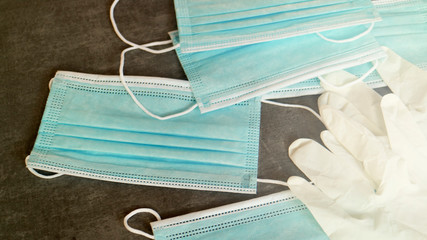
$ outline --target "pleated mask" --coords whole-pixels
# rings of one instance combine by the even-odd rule
[[[401,56],[424,70],[427,70],[427,1],[421,0],[402,1],[380,0],[374,2],[375,6],[384,18],[384,21],[377,24],[373,30],[372,34],[376,37],[377,41],[383,46],[388,47]]]
[[[325,31],[321,34],[315,33],[286,38],[247,45],[242,45],[214,50],[186,53],[181,50],[181,41],[178,31],[170,33],[172,40],[162,41],[139,45],[128,40],[120,33],[114,18],[114,10],[119,0],[114,0],[110,10],[110,17],[114,30],[121,40],[131,46],[122,52],[122,61],[124,61],[124,52],[138,49],[157,54],[175,50],[190,82],[196,100],[201,112],[204,113],[223,108],[311,78],[320,75],[369,62],[384,57],[384,53],[375,40],[369,33],[373,28],[373,24],[354,26]],[[173,47],[157,50],[150,47],[173,43]],[[260,0],[250,4],[246,1],[235,5],[239,7],[255,4],[262,4]],[[194,6],[210,3],[209,1],[199,1]],[[310,5],[312,2],[325,3],[325,1],[308,1]],[[344,16],[339,22],[346,22]],[[354,4],[361,4],[358,0]],[[140,108],[145,109],[141,104]]]
[[[306,206],[289,191],[284,191],[278,193],[216,208],[193,213],[177,217],[161,220],[160,215],[152,209],[137,209],[126,216],[124,220],[125,227],[130,231],[148,238],[158,240],[199,239],[209,240],[226,239],[259,239],[280,240],[287,239],[310,240],[325,240],[329,239],[315,220]],[[154,215],[158,221],[151,222],[151,226],[153,231],[153,235],[131,227],[128,221],[132,216],[142,213],[149,213]]]
[[[280,39],[314,33],[346,27],[364,24],[372,24],[380,19],[370,0],[294,0],[290,1],[274,0],[241,0],[232,2],[225,0],[175,0],[175,9],[180,41],[180,51],[184,53],[213,50],[222,48],[233,47]]]
[[[147,77],[127,77],[127,86],[131,88],[135,98],[156,114],[163,115],[189,109],[186,114],[162,121],[149,116],[140,110],[134,103],[120,81],[118,76],[105,76],[59,71],[53,80],[46,106],[34,147],[26,161],[27,167],[32,173],[45,178],[54,178],[62,174],[123,183],[203,190],[245,193],[256,193],[260,112],[260,99],[252,99],[227,108],[203,115],[196,108],[194,96],[187,81]],[[58,173],[48,176],[41,175],[35,169]]]
[[[251,98],[263,95],[275,90],[327,73],[351,67],[385,57],[384,53],[374,38],[369,34],[351,42],[337,43],[326,41],[314,33],[302,36],[243,46],[195,53],[181,53],[180,47],[176,48],[177,54],[189,80],[195,97],[202,113],[226,107]],[[350,36],[367,26],[359,26],[324,32],[329,38],[340,39]],[[177,32],[170,33],[176,47],[180,40]]]
[[[427,72],[427,2],[422,0],[378,0],[372,2],[383,19],[381,22],[376,23],[371,32],[381,46],[388,47],[401,56]],[[317,77],[266,94],[263,98],[267,99],[293,97],[314,94],[319,94],[324,91],[320,85],[320,81]],[[373,88],[384,87],[385,84],[377,72],[373,71],[370,75],[364,78],[364,82]],[[363,65],[347,69],[347,71],[359,77],[364,76],[372,66],[372,64],[365,64]]]

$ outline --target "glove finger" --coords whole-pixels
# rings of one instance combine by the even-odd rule
[[[290,189],[296,196],[299,199],[305,204],[327,235],[330,236],[337,232],[340,228],[345,220],[351,217],[339,206],[331,199],[329,198],[315,186],[309,183],[305,179],[296,176],[292,176],[287,181]]]
[[[337,94],[341,96],[354,106],[358,111],[371,121],[373,125],[382,130],[382,133],[385,133],[385,129],[380,109],[381,96],[376,92],[369,87],[366,83],[360,82],[348,86],[342,87],[334,87],[327,84],[322,85],[327,92],[332,92]],[[343,70],[342,71],[338,71],[325,75],[324,78],[327,82],[337,86],[356,80],[357,78],[356,76],[347,72]]]
[[[354,158],[336,139],[330,131],[326,130],[325,130],[321,132],[320,136],[323,142],[328,149],[334,154],[338,157],[344,159],[349,159],[349,161],[351,161],[355,162],[357,166],[363,167],[360,163],[360,162],[355,159]]]
[[[298,168],[302,170],[319,189],[330,198],[343,203],[343,207],[347,209],[359,209],[367,203],[368,197],[374,192],[370,181],[356,164],[354,159],[343,159],[339,158],[318,143],[310,139],[297,139],[289,148],[289,156]]]
[[[408,228],[412,229],[424,235],[424,238],[418,238],[424,240],[427,235],[427,218],[425,217],[427,213],[427,196],[424,191],[424,194],[420,194],[419,192],[414,192],[414,194],[409,194],[404,198],[394,204],[394,208],[392,214],[393,214],[392,218],[397,219],[400,223]]]
[[[425,173],[427,168],[427,141],[421,132],[419,127],[409,111],[396,95],[392,94],[384,95],[381,105],[389,138],[390,145],[393,151],[400,155],[404,159],[407,161],[409,169],[409,177],[415,182],[427,185],[427,174]]]
[[[324,108],[320,110],[323,121],[327,128],[335,137],[340,144],[356,159],[362,162],[366,173],[375,183],[378,187],[382,181],[387,158],[389,153],[381,141],[372,134],[368,129],[347,117],[343,113],[331,108]]]
[[[384,47],[384,48],[389,57],[385,61],[378,66],[377,71],[389,87],[404,103],[408,107],[410,111],[427,112],[427,73],[413,64],[407,61],[389,49]]]
[[[342,96],[332,92],[326,92],[319,97],[318,102],[319,109],[326,107],[332,107],[343,112],[347,116],[352,119],[358,122],[362,125],[369,129],[374,135],[381,136],[385,135],[386,131],[384,126],[382,116],[379,108],[376,106],[368,107],[370,106],[358,106],[363,108],[364,114],[352,103]],[[370,111],[366,110],[370,108]]]
[[[343,70],[338,70],[340,71],[335,71],[321,76],[323,77],[323,78],[326,82],[321,81],[320,83],[323,88],[327,91],[331,91],[333,92],[341,90],[348,87],[345,87],[345,85],[353,82],[357,80],[359,78],[358,77],[348,72]]]

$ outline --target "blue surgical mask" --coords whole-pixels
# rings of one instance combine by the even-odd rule
[[[373,30],[372,33],[380,44],[391,49],[405,59],[413,63],[422,69],[427,70],[427,1],[423,0],[400,1],[380,0],[374,2],[375,6],[384,18],[384,21],[377,24]]]
[[[180,43],[180,52],[185,53],[213,50],[222,48],[233,47],[292,37],[346,27],[364,24],[369,24],[380,20],[379,16],[375,10],[370,0],[320,0],[316,1],[298,0],[289,1],[277,0],[239,0],[231,2],[227,0],[174,0]]]
[[[325,40],[315,34],[310,34],[302,36],[243,46],[202,52],[188,53],[182,53],[179,46],[176,50],[182,66],[187,75],[201,112],[207,112],[229,106],[245,100],[265,94],[277,89],[297,83],[320,75],[350,67],[385,57],[384,53],[374,38],[368,35],[354,41],[345,43],[333,43]],[[325,32],[324,35],[330,38],[341,39],[360,31],[364,26],[360,26]],[[177,31],[170,34],[176,47],[180,41]]]
[[[35,169],[44,170],[63,174],[123,183],[227,192],[256,193],[260,111],[260,99],[252,99],[228,108],[202,115],[197,108],[184,115],[163,121],[150,117],[139,109],[126,92],[117,76],[103,76],[59,71],[54,78],[37,138],[33,149],[27,160],[27,167],[36,174]],[[195,105],[195,100],[188,81],[147,77],[128,77],[126,81],[136,97],[141,102],[151,111],[159,115],[163,115],[181,111]]]
[[[139,49],[157,54],[164,53],[175,49],[189,80],[200,111],[204,113],[223,108],[311,78],[317,76],[375,60],[385,56],[374,38],[368,34],[373,28],[373,21],[379,20],[375,14],[365,14],[373,6],[368,0],[342,1],[305,1],[282,4],[265,5],[262,1],[227,3],[228,7],[245,10],[248,6],[252,6],[256,11],[255,15],[270,10],[269,6],[277,9],[288,8],[293,10],[282,15],[284,19],[292,18],[298,19],[303,16],[300,20],[304,22],[312,14],[319,13],[321,17],[305,25],[300,22],[294,26],[303,25],[313,31],[309,26],[315,26],[314,22],[319,23],[325,32],[302,35],[293,33],[279,38],[265,38],[263,42],[248,45],[240,44],[234,47],[223,48],[215,50],[186,53],[180,47],[182,42],[177,31],[171,34],[172,40],[156,42],[140,45],[127,40],[119,31],[114,18],[114,8],[120,0],[114,0],[110,10],[110,18],[116,34],[131,47],[122,51],[122,62],[124,62],[124,54],[129,51]],[[214,2],[208,1],[190,1],[188,5],[180,1],[175,2],[179,5],[184,5],[194,7],[212,4],[217,6],[218,14],[223,10],[225,1]],[[336,9],[338,17],[333,21],[335,25],[322,20],[333,14]],[[175,46],[160,50],[151,49],[150,47],[171,43]],[[135,101],[138,106],[149,115],[160,119],[145,108],[142,103]],[[327,14],[322,13],[323,7],[331,7],[335,10]],[[348,27],[352,15],[357,16],[353,27]],[[286,26],[282,26],[283,30],[292,32]],[[120,73],[123,77],[123,64],[121,64]],[[267,19],[271,16],[271,12],[266,12]],[[266,29],[261,28],[254,32],[262,32]],[[358,14],[352,11],[359,8]],[[242,16],[249,13],[242,11]],[[242,26],[249,24],[246,20]],[[367,22],[372,23],[367,25],[361,24]],[[192,14],[199,14],[192,10]],[[185,10],[179,14],[185,14]],[[255,17],[250,20],[259,19]]]
[[[391,49],[410,62],[427,71],[427,1],[421,0],[402,1],[384,0],[373,1],[375,7],[378,11],[383,19],[383,21],[377,23],[371,32],[381,46],[385,46]],[[265,99],[291,97],[322,93],[323,89],[321,88],[319,79],[314,78],[309,80],[298,83],[291,86],[276,90],[263,96]],[[375,71],[364,80],[371,88],[384,87],[385,84],[378,73]],[[347,69],[347,71],[357,76],[361,76],[369,70],[373,66],[370,64],[363,65]]]
[[[225,239],[256,239],[281,240],[285,239],[296,240],[324,240],[329,239],[315,220],[306,206],[289,191],[286,191],[242,202],[172,218],[161,220],[159,215],[151,209],[139,209],[134,211],[127,215],[124,222],[127,229],[132,232],[152,239],[159,240],[198,239],[210,240]],[[151,223],[153,235],[148,234],[140,230],[135,229],[129,226],[128,219],[136,214],[145,212],[153,214],[159,220]]]

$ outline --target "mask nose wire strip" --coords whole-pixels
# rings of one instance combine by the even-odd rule
[[[194,110],[197,106],[197,104],[192,105],[192,106],[185,110],[181,112],[166,116],[162,117],[154,114],[144,107],[141,103],[136,97],[128,86],[128,85],[125,80],[125,77],[123,72],[125,60],[125,56],[126,52],[138,49],[138,45],[137,47],[129,47],[122,51],[121,55],[119,72],[119,76],[122,84],[128,93],[139,108],[143,111],[150,116],[159,120],[165,120],[181,116],[189,113]]]
[[[371,69],[370,69],[364,74],[359,78],[351,82],[345,84],[341,86],[337,86],[330,83],[324,78],[323,77],[319,75],[318,77],[321,82],[331,88],[333,88],[337,89],[349,87],[363,81],[364,80],[374,71],[376,70],[379,64],[379,62],[380,61],[376,60]]]
[[[283,107],[300,108],[309,111],[311,113],[323,123],[323,122],[320,115],[312,109],[308,107],[303,105],[293,104],[280,103],[263,99],[265,100],[261,100],[262,103],[264,103],[279,106]]]
[[[30,167],[28,167],[28,161],[29,157],[28,155],[25,159],[25,163],[28,170],[34,175],[40,178],[47,179],[51,179],[59,177],[63,175],[64,174],[55,173],[57,174],[49,175],[44,175],[39,173],[32,168]]]
[[[120,0],[115,0],[112,4],[110,10],[110,20],[112,24],[114,30],[117,36],[125,43],[131,46],[136,47],[139,49],[155,54],[159,54],[168,52],[173,50],[179,47],[181,45],[180,44],[167,48],[159,50],[155,50],[148,47],[164,45],[168,44],[172,44],[172,40],[160,41],[144,44],[140,45],[135,43],[128,40],[122,35],[117,26],[114,16],[114,10],[117,4]]]
[[[142,213],[149,213],[156,217],[156,218],[159,222],[161,219],[160,215],[155,211],[153,209],[147,208],[141,208],[133,211],[126,215],[123,222],[126,229],[131,232],[136,234],[141,235],[145,237],[150,239],[154,239],[154,236],[145,232],[134,228],[130,226],[129,227],[128,221],[130,218],[137,214]]]
[[[366,35],[371,32],[375,24],[376,23],[371,23],[370,27],[365,31],[360,34],[355,36],[351,38],[341,40],[337,40],[325,37],[325,36],[318,32],[316,32],[317,35],[323,39],[330,42],[337,43],[345,43],[354,41]]]

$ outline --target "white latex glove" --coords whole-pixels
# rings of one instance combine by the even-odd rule
[[[378,66],[377,71],[393,92],[397,95],[409,111],[405,110],[400,111],[404,106],[386,109],[381,109],[380,104],[382,97],[363,83],[358,83],[351,86],[343,88],[334,88],[330,86],[344,84],[357,78],[357,77],[344,71],[339,71],[325,76],[325,78],[330,84],[322,86],[327,90],[318,100],[319,109],[330,107],[337,109],[353,120],[365,127],[386,144],[390,144],[394,152],[403,156],[407,156],[412,159],[426,159],[427,153],[427,149],[426,145],[422,145],[423,139],[427,139],[427,73],[416,66],[408,62],[395,53],[388,49],[384,48],[388,55],[388,58]],[[399,121],[394,124],[399,127],[404,136],[397,137],[393,137],[395,132],[400,129],[386,129],[384,118],[384,114],[392,115],[397,113],[398,111],[400,116],[394,117],[390,116],[388,121]],[[427,171],[423,170],[419,173],[420,166],[411,166],[409,174],[420,179],[419,181],[427,182]],[[418,130],[408,131],[404,130],[411,127]],[[410,121],[414,121],[417,123],[407,124]]]
[[[305,203],[321,226],[331,239],[427,239],[427,142],[420,130],[420,126],[427,126],[425,114],[426,98],[426,79],[416,77],[420,70],[408,67],[408,63],[400,59],[398,74],[387,69],[386,65],[381,65],[379,71],[385,80],[394,84],[390,87],[398,96],[391,94],[382,98],[363,84],[356,84],[347,89],[336,89],[335,93],[326,93],[319,100],[322,119],[329,131],[322,132],[321,137],[328,149],[309,139],[299,139],[290,146],[289,153],[292,160],[310,179],[314,185],[299,177],[291,177],[288,181],[290,188],[298,198]],[[410,97],[408,88],[418,88],[414,92],[420,92],[419,88],[424,88],[424,94],[416,101],[415,97]],[[387,60],[396,63],[396,56],[391,53],[391,57]],[[346,76],[345,72],[336,74]]]
[[[371,89],[364,83],[359,83],[347,88],[333,87],[333,85],[338,86],[354,81],[357,77],[345,71],[336,71],[323,77],[331,84],[325,85],[322,84],[326,91],[319,99],[319,107],[325,105],[329,105],[341,110],[348,116],[357,121],[377,135],[385,135],[386,131],[380,109],[381,96]],[[400,99],[407,107],[425,136],[427,137],[427,73],[413,64],[407,61],[389,49],[383,47],[389,57],[377,67],[377,71],[388,86]]]

